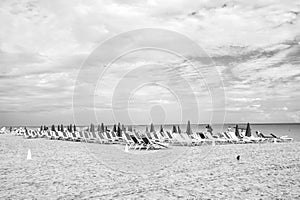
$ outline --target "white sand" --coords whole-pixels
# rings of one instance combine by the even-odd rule
[[[0,135],[0,199],[123,199],[175,199],[179,198],[188,199],[294,199],[300,199],[300,148],[299,143],[280,144],[258,144],[190,147],[173,147],[165,151],[151,152],[140,152],[134,151],[124,152],[124,146],[114,145],[87,144],[61,141],[54,141],[43,139],[26,140],[21,137],[9,135]],[[27,160],[28,149],[31,150],[32,160]],[[236,155],[241,155],[241,161],[236,160]]]

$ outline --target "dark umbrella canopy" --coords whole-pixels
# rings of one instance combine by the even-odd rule
[[[164,132],[162,124],[160,127],[160,131],[161,133]]]
[[[239,138],[241,138],[240,133],[239,135],[238,125],[236,125],[235,130],[235,135]]]
[[[76,130],[76,125],[74,123],[73,128],[74,133]]]
[[[122,136],[122,133],[121,128],[122,127],[118,126],[117,131],[117,136],[120,137]]]
[[[191,127],[189,119],[187,125],[186,133],[190,135],[191,133],[192,135],[192,132]]]
[[[55,131],[55,126],[53,124],[51,127],[51,131]]]
[[[93,133],[95,132],[95,128],[94,124],[91,124],[90,127],[90,132],[94,132]]]
[[[43,131],[43,126],[41,126],[40,129],[40,131]]]
[[[101,128],[100,132],[102,132],[102,134],[105,130],[104,124],[102,122],[101,124]]]
[[[58,125],[57,128],[58,131],[60,131],[60,125]]]
[[[178,133],[175,125],[173,125],[172,130],[173,133]]]
[[[117,132],[117,127],[115,123],[113,127],[113,132]]]
[[[181,134],[181,130],[179,124],[177,128],[179,134],[180,132]]]
[[[61,123],[60,131],[64,131],[64,127]]]
[[[101,132],[101,128],[100,124],[98,124],[97,129],[98,132]]]
[[[150,132],[155,132],[154,126],[153,123],[151,123],[150,128]]]
[[[73,132],[73,128],[72,124],[70,124],[69,131],[72,132]]]
[[[245,136],[250,137],[251,137],[251,130],[250,125],[251,124],[247,123],[246,132]]]

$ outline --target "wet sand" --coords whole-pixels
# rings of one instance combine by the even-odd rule
[[[63,141],[55,141],[44,139],[34,139],[28,140],[12,135],[0,135],[0,199],[176,199],[180,198],[187,199],[300,199],[300,146],[298,142],[290,143],[234,145],[185,147],[172,147],[167,150],[149,152],[129,150],[129,152],[124,152],[124,146],[118,145],[88,144]],[[29,148],[31,150],[32,160],[26,159]],[[241,157],[240,161],[235,160],[237,155]]]

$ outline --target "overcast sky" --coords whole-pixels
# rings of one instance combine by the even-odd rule
[[[217,114],[226,113],[224,122],[300,122],[300,2],[295,0],[227,1],[148,0],[114,1],[79,1],[75,0],[27,1],[1,0],[0,8],[0,125],[34,125],[58,123],[71,123],[86,124],[95,121],[88,111],[93,110],[98,122],[112,123],[116,120],[129,124],[129,120],[121,117],[124,110],[129,113],[132,122],[141,124],[153,121],[157,123],[179,123],[188,119],[195,123],[210,123],[213,111]],[[223,83],[222,88],[226,98],[214,98],[225,102],[223,107],[213,105],[211,90],[207,85],[205,77],[196,74],[198,69],[203,76],[207,68],[200,59],[190,55],[191,64],[184,59],[169,53],[155,50],[143,50],[126,55],[108,67],[102,77],[96,83],[87,76],[93,74],[102,67],[103,63],[92,63],[99,68],[86,68],[85,78],[79,82],[84,91],[96,87],[93,92],[94,106],[86,105],[86,95],[80,95],[75,99],[78,112],[73,113],[73,95],[76,79],[80,69],[88,57],[103,42],[122,33],[141,28],[162,28],[185,35],[202,48],[214,63],[213,67],[218,73]],[[163,41],[171,46],[178,42],[166,37]],[[110,46],[104,54],[109,55],[112,50]],[[118,116],[114,116],[112,108],[117,109]],[[136,43],[136,38],[132,38],[132,43]],[[118,49],[118,43],[115,44],[114,49]],[[142,37],[137,40],[148,39]],[[190,99],[196,98],[195,102]]]

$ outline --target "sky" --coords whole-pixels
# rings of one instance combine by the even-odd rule
[[[74,0],[30,1],[0,0],[0,125],[33,125],[67,123],[86,124],[103,122],[110,125],[116,122],[140,124],[186,123],[187,119],[194,123],[300,123],[300,2],[295,0],[233,1],[143,0],[133,0],[129,1],[113,0],[84,1]],[[146,45],[157,48],[138,48]]]

